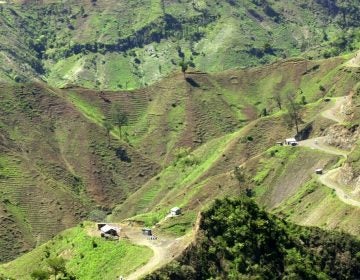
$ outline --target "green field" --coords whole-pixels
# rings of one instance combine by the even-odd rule
[[[11,262],[0,268],[0,272],[10,277],[17,279],[31,279],[30,274],[36,270],[48,270],[48,260],[57,257],[61,257],[65,259],[66,263],[66,270],[80,280],[104,278],[117,280],[119,276],[129,274],[137,268],[145,263],[152,257],[152,253],[151,249],[134,245],[125,240],[115,241],[107,241],[99,237],[94,237],[88,234],[92,232],[99,234],[95,229],[97,224],[89,223],[82,223],[80,226],[64,231],[55,238],[39,247],[30,253],[25,255],[13,262]]]

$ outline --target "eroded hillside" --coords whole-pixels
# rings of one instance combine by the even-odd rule
[[[0,262],[9,261],[36,247],[32,253],[1,267],[0,271],[16,277],[29,277],[30,270],[38,264],[45,267],[48,257],[65,257],[69,269],[82,279],[95,275],[103,263],[121,261],[127,256],[138,260],[112,270],[104,270],[104,277],[113,276],[118,272],[138,276],[142,270],[133,272],[147,262],[146,273],[154,269],[151,264],[165,264],[152,260],[160,257],[155,249],[155,257],[138,242],[140,227],[132,228],[132,223],[153,227],[180,253],[183,248],[176,243],[189,239],[199,213],[218,198],[243,195],[252,197],[269,211],[284,219],[298,224],[346,231],[355,235],[359,234],[360,197],[359,120],[360,80],[359,53],[328,58],[341,52],[350,51],[357,46],[356,31],[348,29],[357,25],[356,0],[342,5],[337,2],[310,2],[231,1],[220,3],[213,1],[147,1],[143,2],[99,1],[90,2],[20,1],[0,4],[1,51],[0,90]],[[60,232],[85,220],[127,222],[121,225],[128,230],[128,241],[120,243],[121,253],[105,242],[99,241],[91,223],[83,224],[58,236],[42,246],[38,247]],[[94,266],[95,259],[88,247],[97,248],[98,243],[102,250],[112,252]],[[310,59],[292,58],[257,67],[242,69],[233,67],[255,65],[302,53]],[[298,137],[299,145],[295,147],[278,145],[288,137]],[[173,218],[167,216],[170,208],[180,206],[183,214]],[[121,126],[114,121],[118,112],[126,116],[126,123]],[[81,263],[86,270],[93,267],[87,274],[77,274],[75,267]],[[162,247],[163,256],[173,259],[176,255]],[[316,27],[328,24],[322,33]],[[318,10],[316,22],[311,14]],[[321,60],[313,59],[320,56],[328,57]],[[81,262],[85,255],[90,258]]]
[[[2,84],[0,92],[1,113],[0,118],[0,151],[1,219],[1,257],[2,262],[47,240],[60,231],[76,224],[87,217],[101,219],[111,207],[123,200],[159,171],[160,166],[124,143],[115,142],[109,147],[106,140],[106,134],[102,128],[90,122],[59,94],[40,84],[8,85]],[[127,156],[125,161],[120,155],[125,151]]]

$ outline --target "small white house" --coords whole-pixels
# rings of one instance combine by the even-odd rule
[[[296,139],[294,138],[287,138],[289,139],[285,139],[285,143],[283,144],[290,146],[294,146],[298,145],[298,143]]]
[[[171,216],[177,216],[181,214],[181,208],[177,207],[175,207],[171,209],[170,212]]]
[[[315,170],[315,173],[320,175],[323,174],[323,169],[319,168]]]
[[[104,225],[104,226],[100,228],[101,235],[103,236],[108,235],[115,236],[119,236],[120,234],[120,228],[113,226],[108,225]]]

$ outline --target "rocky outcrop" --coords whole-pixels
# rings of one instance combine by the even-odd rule
[[[342,185],[351,186],[353,190],[353,194],[358,195],[360,195],[360,174],[357,174],[357,173],[353,166],[349,163],[345,163],[341,170],[341,171],[340,175],[338,179],[339,181]]]
[[[326,130],[326,138],[325,140],[326,144],[337,147],[337,148],[350,151],[352,149],[356,142],[360,137],[360,131],[359,126],[353,126],[349,128],[342,125],[335,125],[333,126],[332,126]]]
[[[339,184],[351,187],[354,195],[360,195],[360,159],[359,154],[360,126],[358,121],[359,119],[358,98],[353,91],[346,99],[346,102],[339,108],[339,112],[337,112],[341,119],[347,123],[347,125],[342,124],[338,124],[331,126],[325,131],[326,135],[325,142],[329,145],[334,146],[340,149],[349,151],[349,154],[337,178]]]

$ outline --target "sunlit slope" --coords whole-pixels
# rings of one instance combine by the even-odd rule
[[[67,273],[74,276],[78,279],[98,279],[100,276],[108,279],[115,279],[122,275],[126,275],[130,273],[140,266],[144,265],[153,255],[152,250],[144,246],[137,246],[124,239],[116,242],[107,241],[99,236],[91,235],[95,224],[87,222],[78,226],[62,232],[53,239],[14,261],[0,267],[0,273],[4,273],[8,276],[17,279],[33,279],[30,274],[34,271],[38,270],[49,271],[48,261],[52,259],[60,256],[65,259]]]

